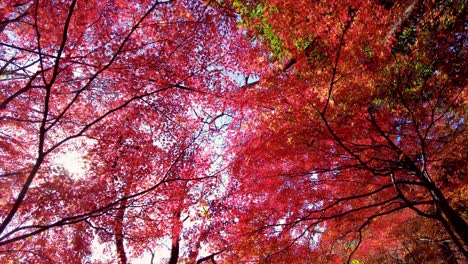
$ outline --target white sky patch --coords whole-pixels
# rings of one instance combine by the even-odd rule
[[[156,264],[161,263],[167,263],[170,258],[171,250],[171,238],[168,236],[158,238],[156,247],[152,248],[149,248],[145,249],[144,253],[138,258],[130,258],[130,262],[128,263],[136,263],[134,264],[142,263],[146,263],[150,264],[151,262],[151,258],[153,257],[153,261],[152,263]],[[154,256],[151,255],[150,250],[153,252]],[[115,245],[114,248],[115,250]]]
[[[92,261],[111,261],[114,259],[116,259],[116,255],[113,254],[116,253],[112,250],[108,251],[106,251],[106,247],[111,245],[104,243],[100,243],[98,238],[96,237],[95,237],[92,242],[91,248],[92,252]]]
[[[62,166],[71,174],[72,178],[78,179],[83,177],[89,168],[88,164],[84,161],[83,153],[81,153],[75,150],[70,150],[64,154],[59,156],[54,159],[54,163],[58,165]]]

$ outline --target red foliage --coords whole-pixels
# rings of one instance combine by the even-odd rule
[[[466,58],[465,5],[459,1],[262,1],[200,1],[120,0],[21,1],[8,0],[0,3],[0,236],[0,262],[125,263],[151,255],[166,244],[170,249],[161,261],[195,263],[211,262],[236,263],[335,263],[454,262],[467,256],[466,190]],[[82,153],[87,172],[77,176],[57,162],[72,151]],[[96,260],[94,244],[100,242],[109,258]]]
[[[199,202],[211,193],[210,186],[218,181],[210,167],[215,156],[199,146],[207,143],[211,132],[205,125],[219,112],[217,98],[220,93],[229,89],[232,82],[226,75],[230,71],[244,65],[235,56],[251,45],[236,27],[235,17],[225,10],[211,7],[202,1],[86,1],[2,1],[0,16],[0,90],[1,128],[0,153],[1,193],[0,202],[0,260],[16,260],[39,263],[64,262],[69,263],[90,262],[92,258],[91,244],[95,241],[107,244],[121,262],[144,255],[172,230],[180,230],[183,225],[169,219],[179,214],[181,222],[187,216],[203,221],[194,212],[200,207]],[[87,163],[87,172],[83,175],[71,175],[56,162],[71,150],[81,152]],[[195,241],[199,238],[194,234],[186,240]]]
[[[398,259],[418,249],[412,248],[405,253],[402,247],[406,238],[394,237],[396,226],[408,224],[418,216],[429,219],[433,228],[446,231],[426,235],[436,240],[447,240],[453,254],[466,257],[468,237],[464,209],[466,194],[449,199],[450,193],[463,187],[465,182],[466,138],[465,128],[466,104],[463,76],[466,72],[463,61],[466,56],[466,40],[461,26],[464,8],[461,4],[428,1],[398,2],[389,10],[371,1],[248,1],[249,8],[257,13],[246,13],[236,1],[232,4],[245,16],[247,29],[272,50],[273,56],[280,59],[278,67],[248,91],[242,91],[244,117],[237,122],[244,130],[233,135],[233,148],[238,152],[232,173],[237,182],[232,187],[237,194],[232,198],[249,197],[240,210],[245,233],[249,232],[251,238],[240,242],[243,248],[256,248],[251,254],[233,252],[245,260],[273,263],[304,263],[304,259],[293,259],[297,255],[304,256],[303,252],[322,254],[319,262],[364,261],[384,247]],[[396,260],[384,255],[378,262]],[[443,170],[449,164],[454,164],[451,173]],[[326,259],[327,253],[336,256],[335,260]],[[456,165],[449,161],[449,156],[460,162]],[[455,200],[465,201],[457,206]]]

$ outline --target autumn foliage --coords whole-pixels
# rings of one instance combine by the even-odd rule
[[[221,0],[201,1],[120,0],[21,1],[9,0],[0,2],[0,263],[15,263],[275,263],[463,263],[468,256],[466,161],[467,157],[466,30],[466,2],[445,0],[383,1],[378,0],[306,1]],[[82,169],[71,169],[70,162]]]

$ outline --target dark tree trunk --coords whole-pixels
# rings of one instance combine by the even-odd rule
[[[124,244],[123,224],[126,206],[128,201],[124,200],[120,202],[120,207],[118,210],[116,220],[115,231],[115,235],[116,249],[120,264],[127,264],[127,259]]]
[[[420,170],[412,160],[406,156],[402,160],[402,164],[408,169],[416,173],[416,176],[419,178],[430,193],[435,204],[439,212],[438,212],[440,220],[446,230],[450,235],[462,253],[466,256],[468,256],[466,249],[468,242],[468,225],[464,219],[452,208],[442,192],[434,183],[429,176],[426,171]]]
[[[174,219],[173,223],[172,232],[172,239],[171,254],[169,262],[169,264],[177,264],[178,262],[180,247],[180,235],[182,227],[182,222],[180,219],[181,213],[177,212]]]
[[[436,199],[438,199],[436,202],[441,211],[442,214],[447,221],[454,230],[454,231],[460,238],[463,242],[465,246],[468,245],[468,225],[464,219],[450,206],[448,202],[443,195],[441,191],[437,188],[435,188],[434,192],[436,195]]]
[[[169,262],[169,264],[176,264],[178,263],[179,253],[179,237],[176,237],[175,240],[173,236],[171,252],[171,256]]]
[[[440,211],[440,220],[454,242],[465,257],[468,257],[468,252],[467,254],[466,248],[468,244],[468,225],[464,219],[451,207],[438,187],[433,186],[431,193],[432,193],[437,206]]]

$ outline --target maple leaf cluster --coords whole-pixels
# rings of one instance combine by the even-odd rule
[[[132,1],[108,0],[28,1],[7,0],[0,3],[0,214],[0,263],[138,263],[144,260],[158,263],[459,263],[468,257],[466,161],[467,157],[466,108],[466,6],[463,1],[427,0],[401,1],[341,0],[299,1],[229,0],[205,1],[140,0]],[[71,162],[83,165],[79,173],[67,167],[64,160],[71,153],[77,154]]]

